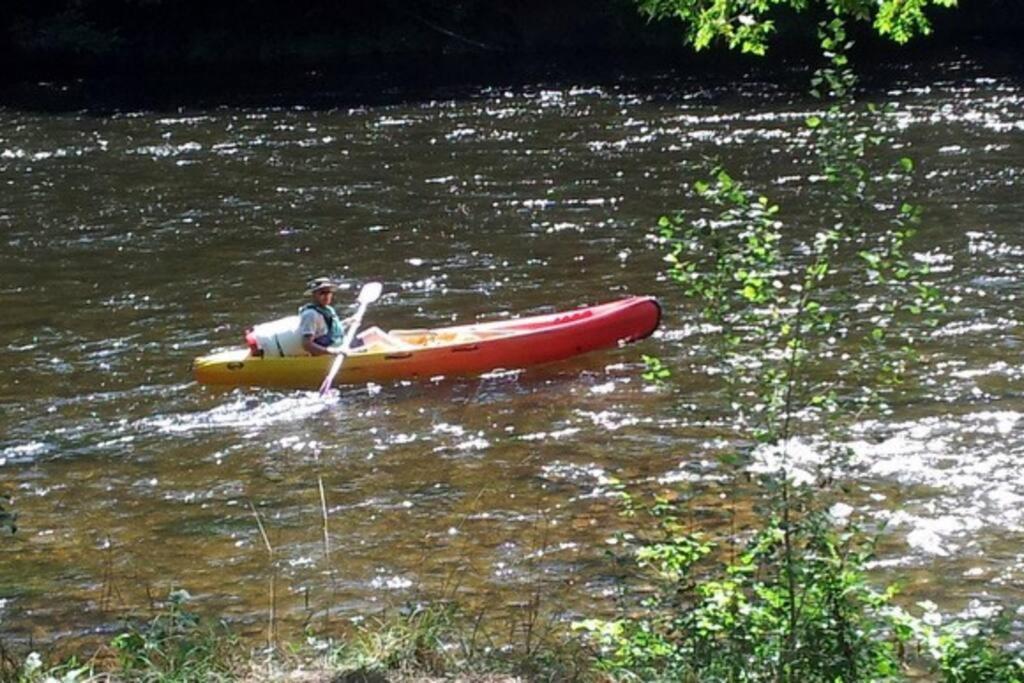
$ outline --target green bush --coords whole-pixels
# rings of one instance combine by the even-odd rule
[[[713,375],[722,381],[734,433],[732,452],[723,457],[723,465],[740,467],[735,480],[752,473],[758,486],[754,512],[764,521],[743,538],[734,534],[724,540],[744,548],[736,560],[722,561],[715,542],[679,521],[686,518],[666,496],[647,506],[623,492],[627,514],[648,516],[639,533],[626,538],[641,579],[658,587],[654,598],[630,604],[626,616],[617,620],[589,619],[575,625],[600,647],[599,666],[620,679],[649,681],[798,682],[904,681],[907,652],[922,651],[928,667],[945,681],[1020,681],[1021,660],[1000,647],[999,638],[973,632],[955,622],[936,630],[936,613],[916,618],[894,604],[895,588],[874,589],[866,573],[874,542],[849,523],[839,524],[827,512],[838,499],[833,477],[847,460],[842,430],[869,410],[880,410],[900,389],[913,359],[918,328],[930,325],[944,304],[927,271],[908,260],[905,250],[922,220],[920,209],[897,197],[915,167],[909,158],[900,159],[887,173],[873,168],[869,153],[886,143],[876,125],[887,109],[858,106],[853,95],[857,80],[848,62],[844,11],[870,4],[835,2],[837,18],[821,24],[821,48],[829,63],[812,78],[812,94],[830,102],[823,113],[806,120],[828,190],[823,206],[824,225],[805,243],[787,244],[781,209],[719,168],[693,187],[706,208],[702,212],[662,217],[658,224],[671,278],[699,307],[708,335]],[[657,0],[643,3],[650,14],[673,13],[691,22],[690,38],[698,48],[718,36],[733,46],[758,53],[772,27],[759,19],[774,4],[751,0],[717,1],[711,9],[699,0]],[[645,379],[663,384],[672,374],[658,359],[646,357]],[[716,10],[749,9],[747,20],[715,22]],[[900,21],[889,14],[900,3],[881,2],[878,21]],[[872,300],[870,312],[860,312],[851,292]],[[894,37],[903,28],[887,24]]]

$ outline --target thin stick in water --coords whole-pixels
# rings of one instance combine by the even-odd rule
[[[268,647],[273,648],[275,643],[276,623],[276,566],[274,562],[274,551],[260,516],[251,500],[247,502],[254,517],[268,553],[268,560],[270,565],[271,571],[269,590],[268,639]]]
[[[318,484],[320,497],[322,517],[324,554],[329,566],[330,558],[329,530],[328,527],[328,511],[326,502],[325,491],[322,476],[318,475]]]

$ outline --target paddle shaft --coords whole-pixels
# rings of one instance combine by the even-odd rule
[[[342,342],[340,353],[336,355],[333,361],[329,372],[320,386],[319,391],[321,395],[325,395],[330,390],[334,380],[340,370],[345,359],[350,349],[351,344],[357,331],[369,302],[361,302],[347,330]]]

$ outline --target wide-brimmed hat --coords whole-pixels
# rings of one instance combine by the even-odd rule
[[[317,291],[327,289],[331,291],[336,291],[340,285],[338,283],[327,277],[319,277],[310,281],[307,286],[306,294],[312,294]]]

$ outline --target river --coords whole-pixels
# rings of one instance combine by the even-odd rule
[[[264,626],[272,596],[281,632],[296,635],[303,624],[352,619],[423,596],[454,596],[478,608],[517,613],[536,592],[560,619],[613,609],[617,571],[604,557],[619,522],[612,484],[705,491],[702,506],[726,505],[731,482],[713,457],[723,434],[718,386],[701,370],[707,359],[695,309],[661,276],[661,253],[647,236],[661,214],[687,204],[686,190],[712,156],[780,203],[796,232],[814,229],[804,119],[820,106],[796,87],[757,77],[710,80],[666,73],[655,77],[385,93],[362,107],[320,98],[315,104],[60,112],[0,108],[0,485],[13,494],[20,529],[0,539],[0,633],[21,642],[104,637],[178,588],[189,591],[199,612],[224,615],[254,634]],[[914,393],[889,415],[856,425],[853,445],[859,465],[848,502],[871,523],[887,521],[876,567],[880,578],[904,582],[909,599],[933,599],[951,613],[1019,605],[1024,584],[1024,367],[1020,316],[1024,269],[1024,80],[981,61],[953,57],[936,67],[874,73],[865,98],[894,104],[897,140],[918,165],[915,191],[928,217],[914,258],[931,264],[952,303],[926,343]],[[481,378],[349,387],[326,401],[308,392],[206,389],[190,380],[190,360],[212,349],[240,345],[245,327],[294,311],[308,278],[324,274],[346,279],[337,301],[352,300],[362,281],[381,280],[386,294],[367,312],[367,325],[421,327],[556,310],[638,294],[656,294],[666,311],[659,333],[640,344],[526,372],[498,372]],[[641,379],[641,354],[657,355],[676,370],[667,390],[654,390]],[[326,549],[319,481],[328,509]]]

